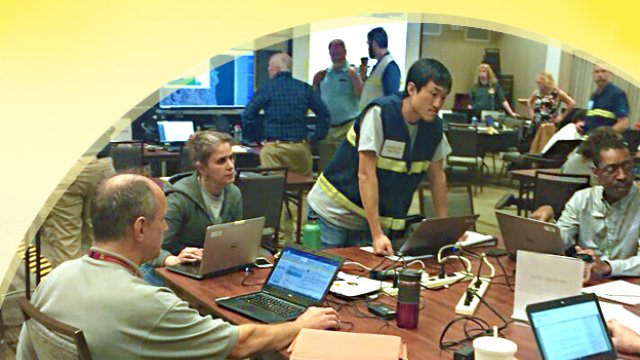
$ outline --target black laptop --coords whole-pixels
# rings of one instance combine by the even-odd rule
[[[526,310],[541,356],[544,360],[557,359],[617,359],[617,354],[613,345],[603,316],[597,298],[595,294],[586,294],[534,304],[527,305]]]
[[[305,250],[299,247],[287,246],[283,250],[279,260],[272,270],[261,291],[240,296],[219,298],[215,302],[221,306],[265,323],[277,323],[295,319],[310,306],[319,305],[323,302],[328,291],[343,263],[345,258],[319,252]]]

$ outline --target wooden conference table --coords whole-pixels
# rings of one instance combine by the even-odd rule
[[[358,317],[354,306],[363,314],[370,315],[362,301],[353,301],[339,310],[343,326],[342,330],[361,333],[378,333],[400,336],[407,345],[410,359],[452,359],[453,351],[439,350],[439,341],[442,330],[448,322],[458,316],[454,312],[454,308],[470,282],[462,282],[442,291],[422,290],[421,294],[423,305],[421,310],[418,328],[414,330],[399,329],[394,320],[389,321],[387,327],[384,320]],[[258,291],[270,269],[257,269],[245,280],[250,286],[240,285],[246,274],[241,271],[200,281],[170,272],[160,267],[157,272],[176,293],[197,308],[235,324],[255,323],[256,322],[239,314],[220,307],[214,302],[216,298]],[[496,275],[483,298],[509,321],[513,308],[514,293],[506,286],[504,274],[492,257],[490,261],[496,266]],[[528,326],[511,322],[501,333],[505,337],[514,341],[518,346],[517,359],[540,359],[533,334]],[[346,257],[348,261],[355,261],[370,267],[380,264],[381,258],[355,248],[331,249],[327,252]],[[502,326],[502,322],[485,304],[480,304],[475,315],[487,321],[489,325]],[[460,323],[450,329],[445,340],[456,340],[464,338],[464,333]],[[500,260],[508,274],[513,275],[515,263],[503,256]],[[328,304],[337,309],[345,301],[328,294]],[[343,270],[349,273],[367,275],[363,270],[355,266],[346,266]],[[431,274],[436,273],[435,260],[428,258],[426,271]],[[387,296],[380,296],[379,301],[395,306],[395,300]],[[627,308],[637,313],[640,311],[640,306]],[[279,354],[286,359],[289,354],[283,349]],[[472,260],[475,271],[477,268],[477,260]],[[386,264],[393,263],[386,259]],[[451,264],[457,266],[456,261]],[[512,285],[514,280],[510,278]]]

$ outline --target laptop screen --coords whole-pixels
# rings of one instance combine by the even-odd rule
[[[545,359],[572,359],[598,357],[597,355],[607,354],[614,351],[608,335],[608,331],[600,313],[596,300],[590,301],[542,310],[530,313],[530,319],[537,338],[541,353]]]
[[[269,278],[265,287],[271,288],[288,293],[292,293],[319,301],[321,301],[336,273],[341,265],[340,261],[332,259],[297,249],[287,247],[282,252],[281,257]]]
[[[189,137],[194,133],[194,125],[192,121],[158,121],[158,127],[159,139],[161,143],[184,142],[188,141]]]

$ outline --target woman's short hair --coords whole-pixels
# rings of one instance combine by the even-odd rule
[[[204,165],[206,165],[211,155],[220,144],[231,144],[232,140],[231,136],[229,134],[208,130],[196,132],[188,141],[188,147],[191,160],[194,165],[198,162]]]
[[[553,76],[548,72],[543,71],[538,74],[538,77],[546,87],[550,89],[554,89],[556,86]]]

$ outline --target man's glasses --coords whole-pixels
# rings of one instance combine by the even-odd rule
[[[615,175],[618,171],[618,169],[622,169],[624,173],[629,174],[633,173],[633,163],[632,161],[628,161],[620,164],[613,164],[601,167],[599,167],[599,169],[603,175],[607,176],[611,176]]]

